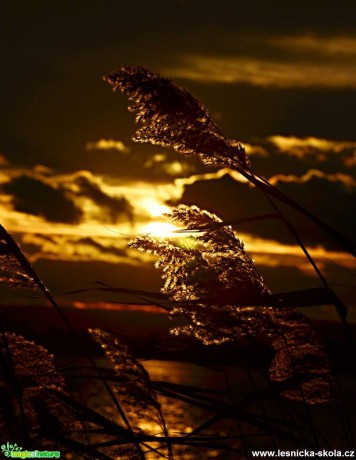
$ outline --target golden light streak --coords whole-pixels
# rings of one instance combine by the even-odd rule
[[[306,258],[300,247],[296,245],[283,244],[277,241],[255,237],[249,234],[239,233],[239,237],[244,241],[247,253],[252,254],[257,264],[265,265],[270,267],[285,266],[292,266],[309,274],[314,272],[314,270]],[[354,257],[348,253],[329,250],[319,246],[317,247],[308,247],[308,250],[313,259],[317,261],[320,269],[329,261],[334,261],[339,265],[347,269],[356,270],[356,262]]]
[[[174,237],[182,238],[182,234],[174,233],[181,228],[171,223],[165,222],[152,222],[140,228],[140,233],[149,235],[155,237],[161,237],[170,238]]]

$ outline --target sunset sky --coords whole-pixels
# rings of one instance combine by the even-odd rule
[[[196,204],[226,219],[250,217],[272,211],[266,199],[234,172],[204,167],[199,161],[162,148],[132,143],[130,139],[135,127],[124,96],[112,93],[102,76],[124,65],[147,66],[187,88],[204,103],[224,134],[244,143],[254,170],[350,238],[355,238],[356,206],[356,56],[355,7],[353,2],[305,1],[293,2],[176,0],[94,1],[39,0],[35,2],[10,2],[2,7],[0,32],[2,68],[1,76],[0,185],[1,222],[19,243],[45,282],[55,294],[88,287],[98,280],[120,287],[158,289],[161,281],[151,259],[125,247],[129,236],[157,231],[163,215],[173,203]],[[321,285],[281,222],[273,222],[246,224],[235,229],[246,244],[268,284],[275,292]],[[331,283],[355,285],[355,261],[306,219],[295,214],[288,214]],[[4,289],[2,302],[26,303],[26,298]],[[66,301],[101,300],[101,293],[69,297]],[[354,288],[337,286],[339,294],[348,302],[354,296]],[[327,307],[323,311],[326,316],[333,310]],[[119,301],[112,295],[105,300]]]

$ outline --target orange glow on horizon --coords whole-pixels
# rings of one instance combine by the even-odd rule
[[[154,314],[160,313],[163,314],[168,314],[163,309],[155,305],[135,304],[125,304],[106,302],[97,302],[91,303],[79,301],[75,301],[70,304],[71,308],[72,307],[79,310],[98,310],[121,311],[127,311],[144,312]]]

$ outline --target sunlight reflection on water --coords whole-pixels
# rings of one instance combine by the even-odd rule
[[[225,389],[226,383],[222,373],[215,370],[188,363],[172,361],[158,361],[151,360],[141,362],[150,375],[152,381],[162,381],[174,384],[195,386],[206,389],[212,389],[216,388]],[[158,396],[170,436],[186,436],[214,414],[202,408],[192,406],[186,402],[164,396]],[[212,447],[208,448],[174,445],[173,450],[175,460],[235,460],[245,457],[240,457],[223,450],[218,450]],[[85,399],[87,404],[112,419],[117,420],[117,412],[111,401],[99,382],[95,386],[91,383],[80,388],[80,397]],[[226,422],[218,424],[213,430],[205,430],[198,435],[203,436],[211,434],[220,435],[238,435],[236,423]],[[157,434],[157,424],[148,421],[140,424],[140,428],[150,434]],[[147,460],[154,460],[158,458],[155,454],[147,455]],[[241,447],[234,441],[234,448]]]
[[[289,430],[293,436],[297,435],[312,442],[315,436],[312,427],[317,427],[322,437],[317,438],[321,446],[326,447],[326,443],[333,448],[344,448],[348,445],[346,441],[343,423],[340,417],[339,408],[333,402],[316,406],[310,406],[306,410],[302,403],[285,400],[281,401],[272,399],[261,404],[254,403],[248,409],[246,421],[242,411],[238,421],[224,420],[200,432],[198,436],[242,436],[242,439],[225,440],[225,446],[236,448],[240,453],[218,449],[212,445],[208,447],[198,447],[174,445],[174,460],[241,460],[249,457],[243,452],[250,453],[254,449],[268,450],[273,448],[275,441],[281,449],[289,449],[297,447],[304,448],[305,444],[285,438]],[[203,393],[208,399],[226,403],[248,401],[253,393],[265,387],[266,382],[262,374],[255,368],[224,366],[204,367],[185,362],[148,360],[141,362],[149,373],[152,382],[165,382],[178,385],[188,385],[205,390],[222,390],[222,394],[209,392]],[[217,413],[204,408],[196,407],[175,398],[164,396],[158,396],[170,436],[187,436],[194,430]],[[82,382],[77,395],[91,407],[118,422],[117,412],[100,382],[94,385],[92,381]],[[342,375],[339,383],[344,390],[349,404],[342,407],[348,414],[350,426],[356,427],[355,412],[356,399],[346,395],[353,395],[354,383],[354,376]],[[157,431],[157,426],[146,419],[140,427],[149,434],[162,434]],[[268,421],[261,427],[266,415],[273,421],[271,427]],[[155,460],[159,458],[154,454],[149,454],[146,460]],[[293,427],[297,420],[299,428]],[[106,365],[105,360],[97,360]],[[275,439],[276,432],[281,434]],[[154,448],[159,446],[150,443]],[[228,388],[235,389],[232,393]]]
[[[222,374],[213,369],[205,368],[193,364],[187,363],[167,361],[158,361],[150,360],[143,363],[150,376],[152,381],[163,381],[175,384],[196,386],[205,389],[224,388],[226,385]],[[160,396],[159,398],[164,416],[171,436],[183,436],[189,434],[202,423],[210,418],[213,414],[205,410],[190,405],[179,400]],[[229,455],[229,453],[211,448],[207,449],[195,448],[183,446],[174,446],[174,452],[177,459],[192,460],[212,459],[219,460],[231,460],[239,457]],[[236,434],[236,425],[225,423],[223,428],[216,429],[214,434],[224,435],[228,434],[225,430],[232,429],[234,433],[229,434]],[[208,434],[204,432],[200,434]]]

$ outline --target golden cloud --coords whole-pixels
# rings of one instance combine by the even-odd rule
[[[329,182],[339,182],[348,187],[356,187],[356,180],[352,176],[342,173],[328,174],[316,169],[311,169],[301,176],[297,176],[293,174],[278,174],[271,177],[269,181],[272,185],[276,185],[280,182],[305,183],[309,182],[313,178],[319,178],[327,180]]]
[[[275,135],[273,136],[269,136],[266,140],[271,142],[278,147],[279,150],[285,153],[299,157],[303,157],[306,153],[318,150],[322,152],[331,151],[339,153],[346,149],[350,149],[356,151],[356,142],[348,141],[338,141],[320,138],[312,137],[299,138],[294,136],[285,136]]]
[[[289,51],[293,51],[305,53],[311,53],[318,56],[341,57],[356,57],[356,37],[344,36],[343,35],[328,37],[320,37],[313,35],[302,35],[300,36],[275,37],[265,40],[270,44],[277,48],[285,49]]]
[[[50,235],[42,234],[24,233],[21,238],[21,244],[30,262],[33,263],[40,259],[57,260],[79,262],[86,262],[101,261],[116,264],[125,264],[134,266],[138,266],[143,260],[140,253],[136,253],[126,247],[127,240],[117,237],[77,237],[73,235],[54,234]]]
[[[244,83],[263,87],[296,88],[318,87],[327,88],[356,88],[356,59],[330,60],[316,58],[312,60],[308,58],[295,60],[285,59],[267,59],[262,56],[227,56],[223,57],[198,55],[189,55],[184,58],[182,64],[164,70],[173,77],[208,83],[225,83],[229,84]]]
[[[98,150],[116,150],[121,153],[126,154],[130,153],[130,148],[123,143],[123,142],[119,140],[109,139],[100,139],[100,140],[93,142],[88,142],[85,147],[86,151]]]

